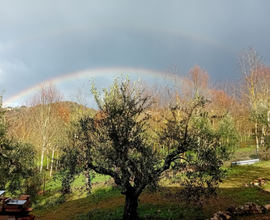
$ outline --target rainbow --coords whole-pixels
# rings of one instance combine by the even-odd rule
[[[139,26],[131,27],[126,25],[116,26],[107,26],[103,25],[99,26],[79,25],[81,26],[71,26],[58,29],[48,30],[44,32],[35,33],[24,37],[18,40],[11,41],[4,44],[0,45],[0,53],[4,53],[10,50],[15,49],[21,46],[31,42],[66,34],[87,31],[97,31],[103,28],[119,28],[142,31],[147,32],[155,32],[156,34],[163,33],[167,33],[174,36],[181,37],[188,39],[192,39],[199,42],[210,45],[223,50],[227,52],[235,54],[236,53],[235,49],[224,43],[200,34],[198,33],[185,32],[178,29],[171,29]],[[85,77],[100,76],[118,76],[122,73],[125,75],[132,75],[154,77],[160,78],[164,72],[153,70],[137,68],[133,68],[125,67],[121,68],[116,66],[116,68],[112,68],[90,69],[71,73],[52,78],[45,81],[37,84],[16,94],[4,101],[4,106],[11,104],[32,93],[37,90],[40,85],[46,83],[50,81],[56,84],[56,85],[79,78]]]
[[[167,33],[174,36],[182,37],[188,39],[192,39],[196,41],[204,43],[234,54],[238,52],[235,49],[228,45],[222,42],[201,34],[193,32],[187,31],[182,31],[178,29],[173,29],[156,27],[140,26],[132,26],[132,28],[127,25],[116,26],[110,25],[111,26],[101,25],[79,25],[77,26],[70,26],[62,28],[57,29],[53,29],[42,32],[32,34],[24,37],[18,40],[14,40],[6,43],[0,46],[0,53],[3,53],[8,50],[19,47],[30,42],[44,39],[58,36],[59,35],[65,35],[71,33],[81,32],[86,31],[91,31],[95,32],[102,29],[110,28],[132,30],[136,30],[146,32],[153,32],[157,34],[163,33]]]
[[[40,86],[47,83],[51,82],[55,84],[55,85],[59,85],[64,83],[73,81],[77,79],[83,78],[87,78],[89,79],[96,76],[111,77],[115,77],[120,75],[120,74],[132,76],[136,76],[137,79],[142,78],[143,80],[148,78],[152,78],[163,79],[164,74],[165,73],[160,71],[148,69],[136,68],[120,67],[117,67],[113,68],[90,69],[89,69],[70,73],[52,78],[49,79],[45,81],[39,83],[16,94],[6,100],[3,100],[3,106],[8,106],[32,94],[39,89]]]

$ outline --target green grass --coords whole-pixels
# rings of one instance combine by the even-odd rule
[[[50,180],[46,182],[45,187],[45,191],[53,191],[60,190],[61,186],[61,182],[60,180],[54,181],[52,177],[51,178],[47,177]],[[81,186],[85,185],[85,177],[82,173],[78,178],[76,178],[74,182],[73,182],[71,186],[74,187],[83,187]],[[104,182],[109,180],[110,177],[105,175],[95,174],[95,176],[92,180],[91,182],[94,183]]]
[[[236,155],[237,153],[250,152],[255,151],[255,146],[249,146],[251,147],[244,148],[240,148],[236,149]]]
[[[270,178],[270,161],[261,161],[259,162],[254,164],[248,165],[244,165],[238,166],[238,165],[228,168],[228,172],[227,174],[229,179],[234,179],[238,181],[240,183],[248,183],[248,181],[252,181],[258,179],[259,177],[266,178],[266,179]]]
[[[93,189],[92,193],[90,196],[76,200],[69,201],[62,203],[57,203],[57,199],[60,197],[56,198],[56,196],[53,200],[52,198],[46,199],[46,203],[34,209],[35,210],[34,214],[37,216],[43,216],[49,213],[58,213],[60,217],[55,219],[66,219],[61,217],[64,216],[60,213],[66,213],[67,210],[71,212],[75,212],[79,210],[77,209],[80,209],[85,212],[86,211],[90,209],[88,208],[96,209],[97,205],[101,204],[100,203],[110,199],[110,200],[116,197],[119,197],[120,193],[120,192],[119,188],[116,188],[108,186],[106,187]],[[72,215],[68,215],[70,219],[74,219],[75,214]],[[57,216],[57,214],[53,214],[53,216]],[[83,215],[86,215],[86,213],[83,213]],[[46,216],[45,219],[47,219]]]
[[[98,202],[108,199],[113,198],[111,197],[116,197],[120,195],[120,188],[116,187],[116,188],[110,186],[106,186],[108,187],[105,187],[93,189],[92,194],[93,197],[90,196],[93,200],[94,196],[97,200],[98,198]]]
[[[254,202],[260,205],[270,204],[270,194],[257,187],[244,187],[244,184],[248,184],[260,177],[269,179],[269,183],[261,188],[266,190],[270,189],[270,161],[262,161],[252,165],[238,166],[230,167],[229,163],[227,167],[227,177],[217,190],[218,198],[212,198],[204,205],[202,214],[196,207],[187,207],[174,200],[163,201],[167,193],[159,192],[152,194],[145,192],[143,193],[138,206],[138,212],[141,219],[168,219],[196,219],[200,214],[202,219],[211,218],[212,214],[220,210],[226,210],[229,206],[233,205],[237,206],[242,205],[248,202]],[[81,197],[75,192],[75,197],[69,199],[69,201],[62,204],[58,203],[56,191],[61,188],[59,182],[54,186],[50,186],[52,181],[46,184],[46,189],[51,189],[51,193],[41,197],[45,202],[42,210],[35,210],[35,214],[40,217],[41,220],[46,219],[66,219],[67,213],[68,209],[68,218],[75,220],[93,219],[104,220],[121,219],[123,214],[124,196],[120,194],[120,189],[111,187],[105,187],[101,183],[108,180],[108,177],[100,175],[96,175],[92,182],[99,182],[102,188],[94,187],[92,193],[88,198],[85,194]],[[255,150],[254,146],[249,148],[237,149],[234,161],[243,159],[251,159],[250,156],[254,155]],[[80,174],[80,177],[73,183],[72,187],[78,187],[84,185],[84,176]],[[153,200],[149,198],[153,195]],[[161,203],[157,200],[162,200]],[[168,187],[169,190],[173,188]],[[46,206],[46,200],[48,205]]]
[[[46,178],[47,180],[45,184],[45,189],[46,193],[38,196],[37,199],[37,204],[33,206],[39,209],[41,209],[53,206],[53,205],[62,203],[60,202],[62,201],[58,199],[61,195],[60,191],[61,189],[61,182],[60,180],[54,181],[53,177],[49,177],[49,172],[46,173]],[[71,188],[73,192],[71,196],[67,198],[69,199],[67,200],[73,200],[83,198],[87,196],[87,192],[83,191],[84,190],[79,190],[79,188],[85,185],[85,178],[83,174],[81,174],[78,178],[77,177],[73,183],[72,182]],[[94,178],[93,180],[92,178],[92,183],[102,183],[109,180],[109,176],[102,175],[98,174],[96,174]],[[108,190],[106,187],[102,189],[99,189],[99,195],[102,190],[106,192]],[[97,189],[93,189],[92,191],[94,194]],[[43,191],[44,185],[42,185],[42,189]]]
[[[195,208],[179,207],[179,205],[175,204],[156,205],[152,204],[144,204],[138,206],[138,211],[140,219],[155,219],[164,220],[177,219],[190,220],[197,219],[199,216],[204,219],[203,217],[208,217],[204,215],[203,215],[196,210]],[[74,216],[73,220],[113,220],[122,219],[123,213],[123,207],[117,207],[115,208],[111,208],[106,210],[102,209],[94,209],[84,214],[79,214]]]
[[[218,189],[218,196],[222,197],[226,197],[230,199],[230,202],[231,204],[228,203],[227,208],[231,205],[242,205],[248,202],[253,202],[259,205],[264,205],[269,203],[270,201],[270,196],[268,193],[264,193],[261,188],[255,187],[249,188],[245,188],[241,187],[243,188],[222,188]]]

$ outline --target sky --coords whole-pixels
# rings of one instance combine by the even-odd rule
[[[217,0],[172,0],[168,1],[158,0],[138,0],[134,1],[122,0],[107,1],[101,0],[96,1],[88,0],[23,0],[0,0],[0,90],[5,90],[3,97],[4,106],[21,106],[36,91],[39,85],[50,81],[54,83],[65,96],[65,99],[71,99],[82,84],[90,107],[94,105],[90,90],[89,78],[95,77],[96,85],[100,88],[109,86],[115,76],[130,74],[131,79],[135,80],[140,77],[150,83],[156,80],[161,81],[163,73],[176,66],[181,74],[186,73],[196,64],[207,70],[213,81],[224,79],[234,80],[241,77],[237,67],[237,57],[242,50],[252,46],[265,58],[265,64],[270,65],[270,23],[270,0],[241,0],[235,1]]]

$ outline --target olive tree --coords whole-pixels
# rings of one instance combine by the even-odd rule
[[[67,146],[64,150],[61,160],[62,168],[62,183],[65,188],[69,190],[70,184],[74,179],[86,166],[97,173],[111,176],[117,185],[121,187],[121,193],[126,196],[124,210],[123,219],[135,219],[137,215],[138,197],[147,186],[156,185],[165,171],[171,168],[176,168],[179,170],[189,168],[183,181],[188,189],[193,190],[194,194],[188,196],[189,198],[199,193],[197,197],[206,193],[210,194],[214,192],[224,173],[220,168],[227,155],[227,149],[222,143],[220,134],[208,128],[205,124],[209,122],[206,116],[197,113],[203,109],[206,102],[201,96],[181,107],[181,103],[169,106],[170,113],[167,115],[161,131],[158,133],[158,137],[153,140],[149,121],[152,119],[151,108],[153,102],[151,97],[146,94],[139,83],[132,84],[128,79],[119,81],[117,78],[109,89],[103,89],[102,95],[97,89],[93,82],[91,91],[95,98],[99,111],[95,117],[86,117],[80,120],[81,133],[77,134],[77,144],[72,146]],[[176,119],[176,111],[181,108],[184,113],[181,120]],[[165,154],[160,147],[155,149],[153,145],[154,142],[164,146],[168,149]],[[195,182],[193,177],[202,180]],[[181,158],[184,153],[187,153],[185,158]],[[199,144],[197,135],[201,136]],[[198,114],[197,118],[193,116]],[[202,191],[206,188],[208,191]]]

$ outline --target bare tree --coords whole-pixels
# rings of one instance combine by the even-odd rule
[[[191,98],[194,98],[200,96],[207,97],[205,96],[209,95],[209,81],[210,77],[205,69],[200,68],[198,65],[196,65],[188,72],[187,77],[188,78],[185,78],[186,85],[185,92],[188,93]]]
[[[270,91],[270,72],[269,68],[264,65],[262,56],[251,46],[248,50],[244,50],[240,53],[239,58],[239,64],[240,70],[243,75],[243,79],[241,89],[241,96],[243,101],[249,108],[250,113],[255,113],[252,115],[257,115],[259,111],[259,107],[263,105],[267,105],[269,103]],[[258,152],[259,145],[260,145],[258,129],[259,124],[256,117],[254,117],[254,121],[256,146],[256,151]],[[264,125],[262,125],[261,143],[263,143],[264,129]]]
[[[29,112],[31,127],[32,136],[36,140],[32,140],[39,145],[41,149],[40,172],[42,171],[43,165],[44,155],[49,146],[57,132],[57,127],[59,126],[58,121],[59,120],[58,107],[63,97],[61,93],[56,87],[56,86],[51,83],[45,85],[41,85],[39,89],[29,101],[28,103],[29,107]]]

